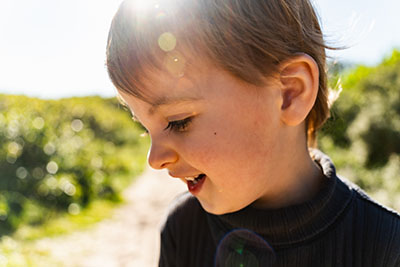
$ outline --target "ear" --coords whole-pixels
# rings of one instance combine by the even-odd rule
[[[288,60],[281,63],[279,70],[279,76],[281,87],[282,106],[281,107],[281,119],[284,124],[291,126],[295,126],[301,124],[306,118],[315,103],[319,87],[319,72],[318,65],[312,57],[306,54],[300,54],[300,55],[293,57]]]

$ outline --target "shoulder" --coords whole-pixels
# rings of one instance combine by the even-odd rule
[[[160,262],[159,266],[212,266],[214,250],[213,241],[207,219],[207,215],[196,198],[187,192],[176,197],[169,207],[168,213],[161,226],[161,239]],[[204,257],[204,255],[212,255],[209,257]]]
[[[195,211],[192,209],[197,209],[201,208],[200,204],[196,198],[191,194],[188,192],[184,192],[180,194],[171,202],[168,209],[169,211],[168,213],[172,215],[173,214],[178,214],[191,212]]]
[[[372,245],[375,249],[373,253],[377,255],[382,254],[382,258],[386,254],[392,260],[396,260],[400,261],[400,214],[396,211],[381,204],[372,198],[357,185],[342,177],[339,179],[346,184],[353,193],[352,219],[356,227],[353,235],[358,235],[362,238],[361,242]]]
[[[200,204],[196,198],[188,192],[185,192],[180,194],[172,201],[168,207],[167,213],[162,224],[162,226],[168,223],[171,223],[176,221],[180,221],[180,219],[189,219],[187,218],[201,213],[202,209]]]
[[[392,219],[395,223],[400,224],[400,216],[399,212],[392,209],[381,204],[377,201],[372,198],[363,190],[357,185],[347,179],[343,177],[339,177],[339,178],[353,193],[355,197],[355,199],[358,205],[362,205],[369,208],[364,211],[374,213],[378,213],[385,217]]]
[[[168,207],[168,211],[161,224],[161,233],[171,232],[177,239],[181,235],[185,233],[192,232],[192,228],[197,226],[200,224],[204,224],[207,220],[207,216],[205,212],[196,198],[188,192],[186,192],[177,196]]]

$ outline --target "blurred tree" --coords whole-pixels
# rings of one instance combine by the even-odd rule
[[[137,124],[133,123],[128,113],[121,108],[116,99],[104,99],[97,97],[76,98],[57,100],[43,100],[19,96],[0,95],[0,235],[12,232],[21,223],[37,224],[46,220],[50,211],[56,211],[76,213],[95,199],[103,199],[118,200],[120,191],[127,185],[133,175],[137,174],[144,166],[146,150],[146,140],[139,140],[141,129]]]
[[[319,137],[319,147],[332,157],[340,173],[350,178],[375,197],[387,205],[400,209],[400,181],[399,176],[400,170],[400,50],[395,49],[390,56],[374,67],[360,66],[331,74],[330,85],[335,88],[340,76],[342,77],[341,85],[343,89],[338,100],[334,104],[331,111],[331,117],[323,128]]]
[[[332,117],[323,130],[323,135],[328,135],[333,141],[336,146],[343,147],[349,147],[357,140],[362,139],[366,147],[366,151],[365,166],[369,168],[378,167],[385,165],[392,154],[400,154],[400,61],[400,50],[394,50],[389,58],[385,59],[381,64],[375,67],[359,66],[345,75],[342,83],[343,91],[338,99],[332,107]]]

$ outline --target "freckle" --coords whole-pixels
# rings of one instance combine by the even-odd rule
[[[215,133],[214,131],[214,135],[217,135],[216,131]]]

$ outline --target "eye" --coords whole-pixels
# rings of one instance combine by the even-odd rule
[[[148,135],[149,131],[137,120],[135,116],[133,116],[132,119],[134,122],[135,123],[136,123],[143,132],[139,135],[142,137],[144,137]]]
[[[182,120],[173,121],[169,122],[167,126],[164,130],[168,130],[172,131],[181,132],[185,131],[187,127],[192,120],[192,117],[189,117]]]

